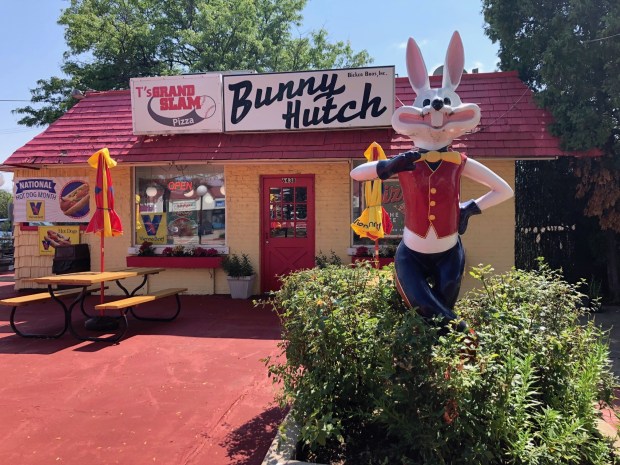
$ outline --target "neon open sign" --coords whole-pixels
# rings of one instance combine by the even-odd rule
[[[189,191],[193,189],[193,185],[191,181],[170,181],[168,184],[168,189],[171,191]]]

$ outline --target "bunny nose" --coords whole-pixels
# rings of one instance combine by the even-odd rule
[[[434,99],[432,102],[431,106],[437,111],[439,111],[442,107],[443,109],[444,104],[443,100],[439,99]]]

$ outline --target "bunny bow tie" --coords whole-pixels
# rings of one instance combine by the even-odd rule
[[[447,152],[431,151],[427,151],[429,152],[422,153],[418,161],[426,161],[430,163],[434,163],[440,161],[444,161],[452,163],[459,165],[461,164],[461,156],[459,152]]]

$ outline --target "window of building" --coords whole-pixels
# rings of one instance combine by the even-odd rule
[[[212,247],[225,245],[226,207],[226,196],[224,174],[224,167],[220,165],[188,165],[184,167],[173,166],[169,167],[140,167],[135,169],[136,219],[135,243],[140,244],[146,240],[156,245],[207,245]]]
[[[382,199],[382,204],[388,213],[392,222],[393,226],[391,233],[384,239],[380,239],[380,244],[386,245],[398,243],[402,237],[404,226],[404,207],[402,191],[400,185],[396,176],[383,182],[382,188],[383,192]],[[358,218],[366,207],[364,196],[364,191],[363,182],[352,181],[353,185],[352,212],[352,219]],[[353,246],[365,246],[374,245],[374,241],[367,238],[362,238],[353,232]],[[364,162],[358,161],[354,161],[354,168],[360,165]]]

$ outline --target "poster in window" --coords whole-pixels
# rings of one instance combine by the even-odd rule
[[[173,239],[174,243],[183,243],[187,240],[198,236],[198,212],[194,210],[195,211],[180,211],[170,212],[168,218],[168,224],[167,228],[169,237],[170,235]],[[174,240],[175,239],[181,239],[179,240]]]
[[[89,221],[90,215],[90,185],[86,179],[53,177],[55,178],[16,178],[14,182],[14,214],[16,222],[62,222],[85,223]]]
[[[382,205],[388,213],[393,226],[390,235],[385,237],[402,237],[404,229],[404,207],[402,190],[400,185],[398,182],[386,181],[383,185]]]
[[[146,241],[150,242],[154,245],[163,245],[167,244],[167,213],[163,212],[156,213],[141,213],[138,215],[137,236],[138,245]]]

